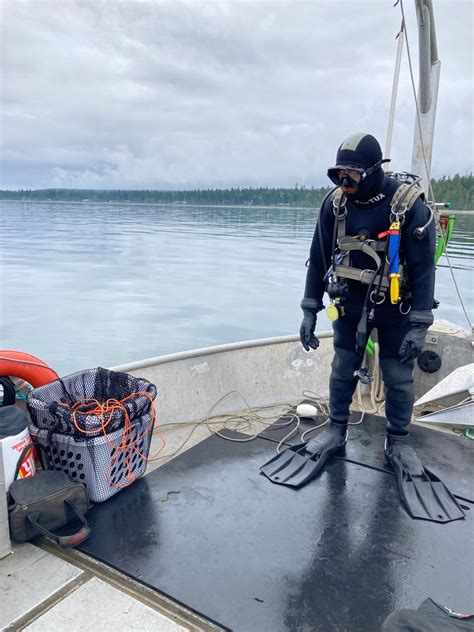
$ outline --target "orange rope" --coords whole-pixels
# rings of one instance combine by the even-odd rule
[[[137,474],[132,472],[130,460],[134,452],[147,462],[157,457],[160,452],[165,448],[166,442],[158,426],[155,426],[162,443],[156,454],[151,457],[147,457],[138,449],[137,444],[153,429],[156,419],[153,397],[147,392],[141,391],[132,394],[120,400],[109,399],[102,403],[95,399],[85,399],[77,401],[71,406],[61,401],[63,407],[71,410],[74,426],[81,433],[87,435],[96,434],[101,430],[109,447],[114,451],[109,468],[110,473],[121,454],[125,452],[125,461],[127,472],[124,483],[113,483],[109,472],[107,475],[107,481],[110,486],[116,489],[120,489],[128,486],[138,478]],[[151,412],[150,421],[143,433],[134,439],[132,438],[134,427],[131,422],[126,408],[124,404],[128,401],[142,394],[149,399]],[[112,422],[115,411],[120,411],[124,416],[124,424],[120,443],[117,445],[110,441],[108,428]],[[100,423],[100,428],[87,429],[79,425],[78,415],[97,416]]]

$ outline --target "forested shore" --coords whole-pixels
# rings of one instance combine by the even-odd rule
[[[167,190],[106,190],[84,189],[63,189],[57,188],[29,190],[0,190],[0,200],[85,202],[103,202],[175,204],[190,204],[216,206],[224,205],[273,206],[306,207],[310,208],[319,206],[324,196],[330,190],[329,186],[317,188],[296,185],[292,188],[277,188],[267,187],[249,188],[239,187],[227,189]],[[439,179],[433,179],[432,183],[435,200],[441,203],[449,203],[454,210],[474,210],[474,175],[465,175],[445,176]]]

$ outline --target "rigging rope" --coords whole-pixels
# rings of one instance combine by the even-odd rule
[[[228,392],[216,401],[211,407],[205,417],[193,422],[176,422],[160,425],[161,431],[165,428],[179,428],[192,427],[190,433],[175,451],[164,455],[147,458],[148,462],[158,461],[164,459],[168,460],[180,453],[190,440],[196,430],[200,427],[206,426],[210,433],[216,435],[225,440],[235,442],[250,442],[259,437],[262,431],[261,426],[275,429],[288,427],[293,425],[289,431],[279,442],[276,447],[277,454],[288,439],[297,433],[301,425],[301,420],[294,410],[299,402],[288,402],[266,406],[254,407],[250,406],[244,395],[238,391],[233,390]],[[306,390],[302,392],[304,400],[312,403],[319,413],[327,418],[321,423],[306,430],[301,437],[301,441],[305,441],[308,434],[326,425],[329,420],[329,410],[327,404],[323,398],[313,391]],[[246,405],[246,410],[238,414],[211,414],[223,400],[232,395],[238,395]],[[222,433],[224,429],[243,432],[251,428],[253,424],[257,424],[255,432],[244,438],[231,437]],[[284,407],[288,409],[283,415],[274,413],[268,416],[260,414],[264,411]],[[365,410],[361,405],[361,418],[355,422],[349,422],[349,425],[360,425],[369,411]],[[212,428],[219,425],[218,429]]]

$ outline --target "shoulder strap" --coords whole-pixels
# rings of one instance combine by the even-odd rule
[[[418,198],[424,195],[423,191],[418,185],[412,186],[405,183],[401,183],[396,190],[392,198],[390,205],[392,214],[397,215],[403,219],[404,215],[413,205]],[[338,215],[338,211],[340,211],[341,200],[344,207],[343,193],[341,188],[337,188],[332,197],[334,215],[338,221],[337,236],[339,242],[346,234],[346,210],[342,213]]]
[[[405,183],[401,183],[393,195],[391,202],[391,211],[393,215],[397,215],[403,217],[406,212],[410,209],[415,202],[420,196],[424,195],[422,189],[418,186],[412,186]]]
[[[343,195],[343,194],[341,187],[337,188],[333,194],[332,198],[333,200],[333,206],[336,213],[339,206],[339,205]]]
[[[333,194],[333,209],[334,215],[338,223],[337,230],[337,237],[338,241],[345,236],[346,232],[346,218],[347,210],[345,207],[345,200],[343,200],[343,190],[339,187]],[[342,208],[344,208],[344,212],[340,214],[341,202],[342,200]]]

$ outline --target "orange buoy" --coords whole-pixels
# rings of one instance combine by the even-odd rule
[[[21,378],[30,384],[34,387],[38,387],[48,383],[58,378],[58,374],[44,362],[38,358],[28,353],[12,350],[0,350],[0,376],[8,376]]]

